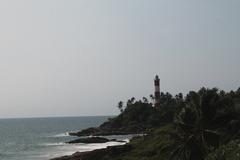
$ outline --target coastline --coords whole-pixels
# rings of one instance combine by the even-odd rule
[[[121,113],[117,116],[109,119],[101,124],[97,127],[86,128],[76,132],[69,132],[69,136],[77,137],[71,142],[75,143],[82,142],[92,142],[91,137],[98,137],[107,138],[110,142],[105,143],[101,143],[99,148],[94,149],[85,151],[84,152],[80,151],[76,152],[71,155],[68,155],[51,159],[52,160],[73,160],[78,159],[95,160],[96,157],[108,155],[112,157],[116,156],[120,153],[126,153],[130,151],[132,147],[129,143],[132,138],[137,137],[143,137],[149,133],[151,128],[152,128],[156,125],[158,126],[162,123],[155,124],[150,121],[145,120],[153,115],[157,117],[155,110],[152,106],[152,104],[148,103],[137,102],[132,104],[128,107]],[[147,118],[137,119],[133,118],[135,114],[136,115],[143,115]],[[128,139],[126,143],[118,143],[124,139]],[[97,139],[95,144],[101,141],[106,141],[101,139]],[[85,138],[87,140],[82,140]],[[107,145],[110,143],[112,145]],[[69,142],[64,142],[67,143]]]
[[[168,93],[162,94],[163,100],[161,107],[155,107],[150,103],[139,101],[130,104],[130,99],[128,104],[122,112],[116,117],[109,119],[98,127],[87,128],[75,133],[69,135],[80,137],[94,137],[98,136],[105,137],[114,134],[124,135],[128,133],[144,133],[142,137],[133,138],[128,144],[107,147],[103,149],[98,149],[86,152],[77,152],[71,155],[52,159],[53,160],[134,160],[144,159],[151,160],[187,159],[190,160],[218,160],[220,156],[225,159],[234,160],[240,156],[239,141],[240,133],[239,129],[240,125],[240,113],[238,108],[240,101],[240,89],[236,92],[226,93],[215,88],[211,89],[201,88],[198,92],[191,91],[184,99],[180,93],[174,97]],[[206,120],[206,124],[211,124],[209,130],[208,126],[202,126]],[[192,103],[197,99],[196,104]],[[101,141],[106,141],[100,138]]]
[[[107,148],[97,149],[92,151],[82,152],[75,152],[74,154],[66,156],[59,157],[51,159],[49,160],[80,160],[78,159],[84,160],[97,159],[97,158],[102,156],[106,154],[114,155],[118,155],[122,153],[125,153],[132,149],[132,146],[127,144],[123,144],[125,145],[108,146]]]
[[[72,154],[62,156],[58,157],[51,158],[50,160],[67,160],[84,159],[88,159],[91,157],[95,157],[95,155],[96,155],[113,152],[125,152],[130,148],[128,144],[129,143],[131,138],[128,138],[123,140],[115,139],[109,139],[109,141],[104,143],[93,143],[95,142],[89,143],[80,143],[76,142],[75,144],[81,144],[89,145],[89,148],[84,150],[80,151],[76,151]],[[134,137],[138,135],[136,135],[128,135],[128,137]],[[116,138],[116,136],[114,135],[110,136]],[[81,138],[84,139],[90,139],[88,138]],[[73,145],[74,145],[74,143],[69,143]],[[121,136],[125,136],[127,135],[123,135]],[[90,146],[91,147],[93,148],[90,149]],[[95,137],[98,138],[100,137]],[[76,141],[78,140],[77,138]],[[96,142],[98,141],[97,139]]]

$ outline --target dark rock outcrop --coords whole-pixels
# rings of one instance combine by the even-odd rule
[[[69,135],[74,136],[80,136],[78,137],[87,136],[100,136],[117,135],[127,135],[132,134],[141,133],[136,130],[132,131],[130,131],[124,128],[117,129],[105,128],[97,127],[99,128],[90,128],[77,132],[73,132],[69,133]]]
[[[114,139],[109,139],[101,137],[91,137],[89,138],[81,138],[67,142],[67,143],[71,144],[78,143],[87,143],[85,144],[94,143],[101,143],[112,142],[110,141],[115,142],[124,142],[126,141],[121,141]]]

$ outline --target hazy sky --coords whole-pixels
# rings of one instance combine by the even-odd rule
[[[161,79],[161,90],[174,94],[180,92],[185,93],[190,90],[196,90],[203,86],[210,87],[216,87],[226,90],[236,90],[240,85],[240,0],[234,0],[112,0],[0,0],[0,117],[66,116],[97,115],[109,115],[119,113],[115,105],[121,100],[125,101],[132,96],[139,98],[150,95],[153,91],[153,77],[158,73]]]

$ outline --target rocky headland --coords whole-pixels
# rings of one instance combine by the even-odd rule
[[[239,107],[240,101],[240,90],[228,92],[220,91],[215,88],[211,89],[201,88],[198,92],[190,91],[184,98],[181,93],[174,96],[168,93],[161,93],[161,97],[160,106],[155,107],[144,98],[143,101],[129,101],[124,109],[120,108],[122,112],[120,115],[110,119],[98,127],[92,128],[88,128],[78,132],[69,134],[80,138],[67,143],[106,143],[112,141],[118,142],[118,139],[110,139],[104,138],[113,135],[142,134],[143,136],[132,138],[128,144],[108,147],[103,149],[99,149],[87,152],[77,152],[72,155],[56,158],[51,160],[171,160],[217,160],[221,159],[225,160],[234,160],[239,159],[240,151],[240,111]]]

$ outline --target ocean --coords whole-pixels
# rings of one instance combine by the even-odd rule
[[[78,138],[76,137],[68,136],[68,132],[74,131],[78,131],[90,127],[94,127],[99,125],[108,119],[110,117],[104,116],[99,116],[97,117],[75,117],[53,118],[31,118],[9,119],[0,119],[0,160],[48,160],[48,159],[65,155],[69,155],[77,151],[87,151],[104,147],[110,145],[116,145],[117,142],[111,142],[103,144],[66,144],[65,142]]]

